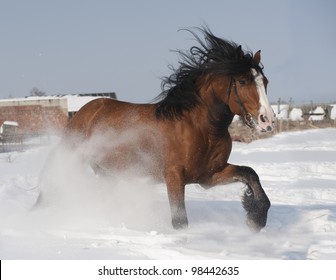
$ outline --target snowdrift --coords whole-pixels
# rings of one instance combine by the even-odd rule
[[[262,184],[272,203],[266,228],[257,234],[251,232],[245,224],[245,214],[240,201],[244,186],[238,183],[205,190],[196,185],[188,185],[186,195],[186,201],[190,227],[184,231],[175,231],[171,228],[169,207],[165,185],[151,182],[148,178],[137,178],[128,173],[114,178],[98,178],[89,168],[82,165],[80,159],[69,151],[57,148],[57,139],[50,145],[37,147],[21,152],[0,153],[0,259],[7,259],[336,259],[336,129],[322,129],[280,134],[270,139],[259,140],[249,144],[234,143],[230,163],[252,166],[259,175]],[[44,191],[41,202],[34,207],[42,187]]]

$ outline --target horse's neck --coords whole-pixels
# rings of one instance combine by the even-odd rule
[[[201,129],[213,135],[217,136],[222,137],[228,133],[228,129],[233,120],[234,114],[230,110],[228,105],[222,101],[216,96],[212,94],[212,96],[207,96],[207,98],[202,97],[202,100],[199,104],[190,114],[191,122]]]

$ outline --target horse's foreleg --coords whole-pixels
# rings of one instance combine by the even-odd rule
[[[260,183],[259,178],[257,174],[252,168],[245,166],[240,166],[228,164],[221,172],[215,173],[209,181],[208,184],[209,187],[216,185],[222,184],[226,184],[236,182],[241,182],[247,185],[247,189],[245,192],[242,200],[244,209],[247,211],[247,224],[253,229],[258,231],[266,225],[268,209],[270,208],[270,202]]]
[[[180,229],[184,228],[188,226],[188,222],[186,210],[185,205],[185,184],[181,173],[177,168],[166,173],[165,177],[167,186],[168,196],[170,205],[172,221],[172,224],[175,229]]]

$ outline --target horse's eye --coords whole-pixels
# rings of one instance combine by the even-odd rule
[[[239,84],[242,85],[246,85],[247,81],[245,80],[238,80]]]

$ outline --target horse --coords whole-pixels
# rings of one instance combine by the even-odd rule
[[[197,45],[185,51],[178,50],[179,64],[177,68],[171,67],[172,74],[162,79],[162,93],[149,103],[141,104],[130,103],[107,98],[98,98],[84,105],[69,122],[66,128],[65,139],[71,139],[75,135],[74,148],[99,136],[103,137],[104,141],[96,142],[96,149],[89,155],[89,162],[95,172],[105,174],[134,166],[143,174],[148,175],[166,184],[171,214],[171,221],[174,229],[182,229],[188,227],[188,221],[185,200],[186,184],[198,184],[206,189],[235,182],[243,182],[246,186],[242,199],[243,207],[246,211],[246,223],[252,230],[259,231],[266,225],[270,201],[262,187],[258,175],[251,167],[235,165],[228,163],[232,147],[232,141],[228,129],[235,115],[239,115],[247,126],[261,132],[271,131],[274,127],[274,113],[269,103],[266,93],[268,81],[264,74],[260,51],[254,54],[235,43],[215,36],[207,26],[188,30],[195,38]]]

